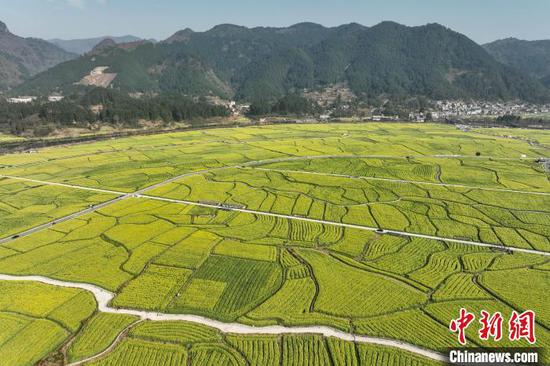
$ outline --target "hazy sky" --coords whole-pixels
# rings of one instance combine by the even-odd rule
[[[369,26],[384,20],[391,20],[410,25],[419,25],[431,22],[438,22],[465,34],[480,43],[512,36],[524,39],[550,39],[550,0],[306,0],[98,0],[0,0],[0,20],[5,22],[13,33],[23,36],[31,36],[43,38],[82,38],[103,35],[118,35],[131,34],[146,38],[164,39],[176,31],[188,27],[200,32],[220,23],[231,23],[248,26],[286,26],[299,22],[310,21],[329,26],[352,22],[356,22]]]

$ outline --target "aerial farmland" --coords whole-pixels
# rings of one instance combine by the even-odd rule
[[[0,154],[0,365],[309,365],[444,365],[448,348],[457,346],[457,337],[448,326],[464,307],[477,314],[483,310],[509,317],[514,312],[535,311],[537,347],[550,347],[550,183],[548,167],[549,135],[528,129],[477,129],[465,131],[444,124],[346,124],[285,125],[200,130],[114,139],[38,149],[33,153]],[[466,347],[529,347],[528,340],[480,341],[474,325],[466,336]]]

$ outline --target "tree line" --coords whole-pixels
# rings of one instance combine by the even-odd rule
[[[133,98],[123,93],[113,90],[96,88],[72,95],[59,102],[49,102],[44,99],[38,99],[30,103],[17,104],[0,101],[0,127],[2,131],[18,135],[30,130],[34,131],[35,135],[46,135],[51,128],[62,127],[88,127],[92,124],[97,123],[119,125],[126,127],[136,127],[141,120],[152,121],[160,121],[164,123],[178,122],[229,115],[227,107],[209,104],[203,99],[194,99],[176,94],[166,94]]]

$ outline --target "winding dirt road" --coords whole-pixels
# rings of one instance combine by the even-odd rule
[[[62,287],[86,290],[93,294],[97,302],[99,311],[107,313],[121,314],[137,316],[142,320],[159,321],[186,321],[212,327],[224,333],[266,335],[297,334],[318,334],[352,342],[373,344],[392,347],[407,351],[424,357],[443,362],[448,362],[448,358],[443,354],[414,345],[395,340],[351,334],[325,326],[289,327],[279,325],[258,327],[235,323],[226,323],[196,315],[172,314],[113,308],[109,306],[110,301],[114,298],[114,294],[99,287],[90,284],[62,281],[41,276],[17,276],[0,274],[0,281],[22,281],[35,282]]]
[[[448,362],[447,357],[437,352],[396,340],[358,335],[344,332],[327,326],[292,327],[280,326],[268,326],[258,327],[235,323],[226,323],[196,315],[174,314],[168,314],[126,309],[117,309],[109,306],[114,294],[91,284],[62,281],[40,276],[17,276],[0,274],[0,281],[33,281],[56,286],[86,290],[93,294],[98,304],[98,310],[102,312],[133,315],[142,320],[161,321],[186,321],[200,324],[217,329],[225,333],[244,334],[264,334],[268,335],[291,334],[318,334],[353,342],[374,344],[398,348],[438,361]],[[254,161],[233,166],[228,166],[204,170],[183,174],[145,188],[132,193],[85,187],[63,183],[46,182],[32,179],[5,175],[0,175],[0,177],[29,181],[35,183],[46,184],[110,194],[114,195],[116,198],[56,220],[35,227],[12,237],[0,239],[0,244],[43,230],[55,224],[84,215],[128,198],[141,198],[183,204],[219,208],[220,206],[204,204],[194,202],[143,195],[153,189],[192,175],[203,174],[211,171],[243,167],[256,168],[262,164],[305,159],[340,158],[352,157],[357,158],[401,158],[394,156],[359,156],[325,155],[323,156],[308,156],[277,158],[261,161]],[[509,247],[504,247],[490,244],[396,231],[387,230],[382,233],[439,240],[463,244],[501,249],[550,256],[548,252]],[[244,209],[223,207],[228,210],[326,224],[372,231],[381,231],[376,228],[332,222]],[[549,193],[530,192],[493,188],[475,188],[480,189],[539,195],[548,195]],[[388,180],[396,182],[463,187],[467,186],[397,180]],[[122,332],[109,348],[92,358],[100,357],[114,348],[117,342],[124,336]],[[430,157],[445,158],[467,158],[459,155],[438,155]],[[519,160],[514,158],[493,158],[497,160]],[[374,180],[387,180],[378,178],[366,178]]]

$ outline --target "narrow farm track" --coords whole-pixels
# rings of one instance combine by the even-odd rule
[[[1,244],[47,229],[52,226],[96,211],[129,198],[160,201],[177,204],[206,207],[216,209],[316,223],[368,231],[380,231],[380,228],[305,218],[305,217],[280,214],[219,205],[172,199],[147,195],[147,192],[187,177],[231,168],[250,168],[262,170],[272,170],[259,167],[265,164],[290,161],[335,158],[383,158],[392,159],[425,158],[460,158],[506,160],[536,160],[532,158],[500,158],[453,155],[413,156],[406,157],[373,155],[319,155],[315,156],[300,156],[284,157],[211,168],[183,174],[138,190],[133,193],[61,183],[42,181],[28,178],[5,175],[0,175],[0,178],[5,178],[42,184],[115,195],[113,199],[35,227],[13,236],[0,239]],[[268,326],[257,327],[236,323],[226,323],[196,315],[158,313],[127,309],[119,309],[108,306],[116,294],[90,284],[63,281],[41,276],[18,276],[0,274],[0,281],[32,281],[61,287],[82,289],[91,292],[97,300],[99,312],[133,315],[139,317],[141,321],[187,321],[215,328],[225,333],[277,335],[286,334],[318,334],[353,342],[374,344],[398,348],[438,361],[449,362],[443,354],[397,340],[364,336],[345,332],[326,326],[306,326],[302,327]],[[391,230],[382,230],[384,234],[430,239],[466,245],[482,247],[547,256],[550,256],[549,252],[504,246],[492,244]],[[355,179],[377,180],[393,182],[480,189],[480,190],[499,191],[550,196],[550,193],[525,191],[502,188],[489,188],[443,183],[423,182],[371,177],[356,177],[343,175],[296,171],[289,170],[288,172],[334,176]],[[107,349],[88,359],[74,364],[79,365],[102,357],[111,352],[125,336],[130,326],[118,334],[115,340]]]
[[[315,223],[355,229],[369,231],[380,231],[380,228],[335,222],[281,214],[230,207],[189,201],[172,199],[146,195],[135,195],[136,198],[141,198],[162,201],[172,203],[196,206],[209,208],[220,209],[257,215],[267,216]],[[507,247],[500,245],[483,243],[465,240],[428,235],[392,230],[382,230],[384,234],[391,234],[401,236],[430,239],[466,245],[490,248],[539,255],[550,256],[550,252],[539,251],[514,247]]]
[[[16,276],[0,274],[0,281],[18,281],[37,282],[60,287],[80,289],[91,292],[97,301],[99,311],[108,313],[138,316],[141,320],[160,321],[186,321],[212,327],[224,333],[258,335],[305,334],[318,334],[352,342],[373,344],[397,348],[441,362],[448,362],[448,358],[443,354],[417,346],[396,340],[358,335],[344,332],[327,326],[307,326],[303,327],[267,326],[256,327],[237,323],[226,323],[196,315],[174,314],[169,314],[126,309],[110,308],[109,303],[114,298],[114,294],[94,285],[83,283],[67,282],[40,276]],[[94,359],[101,355],[109,352],[116,344],[116,340],[108,349],[93,357]],[[122,339],[124,331],[118,334],[117,340]]]
[[[87,363],[103,357],[107,355],[113,351],[121,340],[126,336],[130,329],[134,327],[146,319],[141,319],[135,322],[134,322],[128,326],[119,333],[115,339],[106,349],[99,353],[82,360],[71,363],[66,366],[76,366],[83,365]]]
[[[240,166],[250,166],[250,167],[272,163],[293,161],[325,159],[351,159],[355,158],[360,159],[399,159],[403,160],[428,158],[435,159],[447,159],[451,158],[458,159],[486,160],[503,161],[536,161],[542,159],[549,159],[549,157],[517,157],[519,158],[507,157],[479,156],[461,155],[410,155],[406,156],[384,155],[363,155],[344,154],[340,155],[316,155],[294,156],[289,156],[258,161],[252,161],[237,165]]]
[[[91,207],[86,209],[63,217],[40,225],[19,233],[5,238],[0,238],[0,245],[32,234],[36,233],[49,228],[57,224],[65,222],[70,220],[93,212],[103,208],[127,198],[127,196],[121,196],[114,199],[101,203],[95,205]]]
[[[59,185],[70,188],[91,191],[98,191],[120,196],[114,199],[50,222],[38,226],[13,236],[0,239],[1,244],[29,235],[48,228],[53,225],[67,221],[95,211],[125,199],[130,198],[140,198],[173,203],[239,212],[257,215],[274,217],[322,224],[369,231],[379,231],[381,228],[314,219],[296,216],[279,214],[267,212],[190,201],[165,198],[143,194],[154,189],[187,177],[191,176],[204,174],[209,172],[241,167],[248,166],[248,167],[274,161],[274,159],[263,161],[257,161],[235,166],[227,166],[186,173],[148,187],[139,190],[133,193],[127,193],[100,189],[68,184],[50,182],[12,176],[0,175],[0,177],[18,180],[29,181],[46,185]],[[393,230],[383,230],[383,233],[409,237],[422,238],[466,245],[490,248],[539,255],[550,256],[550,252],[491,244],[459,239],[450,238]],[[293,158],[276,159],[276,161],[286,161]]]
[[[64,187],[67,188],[84,190],[101,193],[111,194],[120,196],[127,195],[129,192],[122,192],[118,191],[108,190],[97,188],[87,187],[62,183],[52,182],[32,179],[23,177],[19,177],[6,175],[0,175],[0,178],[4,178],[23,181],[40,184],[45,185]]]
[[[474,186],[461,184],[442,183],[421,181],[417,181],[391,178],[385,178],[362,176],[355,176],[330,173],[324,173],[296,170],[277,169],[261,168],[255,167],[254,170],[279,172],[284,173],[294,173],[312,175],[326,176],[370,181],[377,181],[397,183],[411,184],[433,186],[439,186],[455,188],[473,189],[487,191],[502,192],[533,195],[550,196],[550,192],[541,192],[520,190],[505,188],[498,188]]]
[[[39,184],[64,187],[81,190],[112,194],[118,197],[108,201],[94,205],[88,208],[63,217],[58,219],[53,220],[16,234],[5,238],[0,238],[0,245],[22,237],[28,236],[51,227],[55,225],[96,211],[128,198],[134,197],[137,195],[183,178],[194,175],[198,175],[206,173],[212,170],[203,170],[199,171],[183,174],[170,179],[142,189],[134,193],[122,192],[75,185],[65,183],[61,183],[38,180],[28,178],[5,175],[0,174],[0,178],[4,178],[31,182]],[[228,169],[232,167],[221,167],[219,168],[214,168],[215,170]]]

